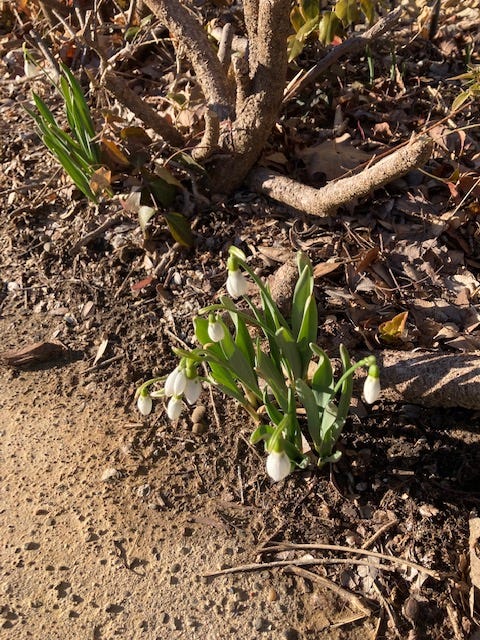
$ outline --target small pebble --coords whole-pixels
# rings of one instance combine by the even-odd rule
[[[255,630],[259,631],[263,628],[264,624],[264,622],[263,618],[259,617],[256,618],[255,617],[252,624]]]
[[[24,544],[24,550],[28,551],[31,550],[36,550],[40,547],[39,543],[33,541],[29,541]]]
[[[120,478],[120,472],[116,469],[112,467],[109,467],[104,470],[101,477],[101,481],[105,482]]]
[[[196,406],[191,415],[191,419],[194,424],[196,423],[200,423],[205,415],[206,411],[206,407],[203,405],[199,405],[197,406]]]
[[[299,640],[299,635],[298,631],[292,628],[288,628],[290,629],[286,629],[283,633],[283,638],[286,640]]]
[[[192,432],[196,435],[201,435],[206,432],[207,428],[206,424],[203,422],[195,422],[192,428]]]
[[[278,595],[276,591],[272,586],[268,591],[267,596],[267,601],[270,602],[274,602],[278,599]]]

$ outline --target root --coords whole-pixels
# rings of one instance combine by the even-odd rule
[[[429,352],[416,352],[386,351],[376,355],[381,369],[381,376],[383,391],[382,396],[389,400],[405,402],[430,407],[458,407],[480,410],[480,355],[472,353],[460,354],[445,354]]]
[[[423,166],[429,158],[432,150],[433,142],[429,137],[421,137],[398,149],[372,166],[364,169],[361,173],[329,183],[319,190],[303,184],[264,168],[254,168],[247,179],[251,189],[259,193],[267,195],[274,200],[310,215],[321,217],[326,217],[334,214],[340,206],[354,202],[356,199],[367,196],[376,189],[404,175],[413,169]]]

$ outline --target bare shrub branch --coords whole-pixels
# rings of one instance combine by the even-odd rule
[[[105,88],[113,94],[121,104],[126,107],[149,127],[157,133],[170,145],[174,147],[185,147],[185,142],[183,137],[177,129],[165,118],[160,115],[134,92],[123,78],[111,71],[107,71],[104,76],[104,80]]]
[[[319,190],[303,184],[264,168],[255,168],[247,179],[249,185],[254,191],[265,194],[275,200],[311,215],[325,217],[334,214],[340,206],[354,201],[359,198],[367,196],[374,190],[406,174],[411,170],[424,165],[430,157],[433,143],[429,137],[421,137],[395,151],[385,158],[358,174],[329,183]]]
[[[217,112],[221,118],[224,112],[226,117],[233,109],[233,105],[229,97],[227,78],[221,63],[218,59],[209,41],[206,33],[202,26],[191,11],[184,6],[179,0],[144,0],[146,4],[175,38],[185,51],[195,73],[209,107]]]

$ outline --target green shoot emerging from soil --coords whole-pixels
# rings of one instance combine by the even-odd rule
[[[202,383],[211,384],[243,406],[257,425],[250,439],[253,444],[263,440],[268,454],[266,469],[271,478],[277,482],[286,477],[295,466],[303,468],[307,465],[306,442],[316,451],[319,466],[339,460],[340,452],[334,450],[348,415],[353,387],[353,374],[358,367],[367,367],[368,373],[364,387],[364,398],[369,403],[376,402],[380,393],[379,370],[373,355],[353,364],[345,347],[340,345],[342,371],[336,381],[329,357],[316,343],[318,322],[312,265],[304,252],[297,253],[298,277],[293,296],[291,318],[287,320],[273,299],[268,288],[255,274],[247,263],[245,255],[237,248],[230,247],[226,287],[230,297],[222,296],[219,303],[202,309],[194,320],[195,336],[201,346],[190,350],[174,349],[180,364],[167,376],[146,381],[137,391],[138,407],[142,415],[148,415],[152,408],[152,397],[168,397],[167,414],[170,419],[177,420],[185,407],[196,402],[202,390]],[[248,282],[245,273],[253,280],[259,291],[260,307],[247,295]],[[150,387],[159,382],[163,383],[163,389],[152,391]],[[241,308],[232,299],[242,298],[244,303]]]
[[[68,67],[62,64],[58,83],[53,83],[63,99],[67,119],[70,129],[70,133],[65,132],[58,124],[48,106],[36,93],[32,91],[32,97],[36,108],[36,112],[28,108],[26,110],[36,123],[43,142],[54,157],[61,165],[80,191],[92,202],[97,202],[97,196],[91,185],[92,176],[101,164],[100,155],[100,148],[95,139],[95,132],[89,108],[84,96],[80,85]]]

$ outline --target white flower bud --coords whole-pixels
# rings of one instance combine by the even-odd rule
[[[381,390],[380,380],[379,369],[377,365],[371,365],[369,368],[368,374],[364,384],[363,393],[365,401],[369,404],[371,404],[375,402],[379,399]]]
[[[229,294],[232,298],[237,298],[245,295],[247,291],[248,283],[245,277],[242,272],[238,269],[231,271],[229,269],[226,285],[227,290]]]
[[[185,398],[189,404],[194,404],[198,399],[200,395],[202,390],[202,386],[200,381],[197,377],[192,379],[187,379],[187,383],[184,392]]]
[[[209,338],[215,343],[219,342],[224,339],[225,333],[224,328],[221,322],[218,321],[208,322],[208,327],[207,329]]]
[[[185,407],[185,405],[181,398],[177,396],[173,396],[169,401],[167,408],[167,413],[169,420],[176,421],[180,416]]]
[[[149,394],[145,395],[141,392],[137,400],[137,407],[139,411],[143,416],[147,416],[151,413],[153,404],[151,396]]]
[[[267,456],[266,466],[266,470],[271,479],[275,482],[281,481],[291,473],[291,463],[287,454],[283,451],[279,452],[273,451]]]

